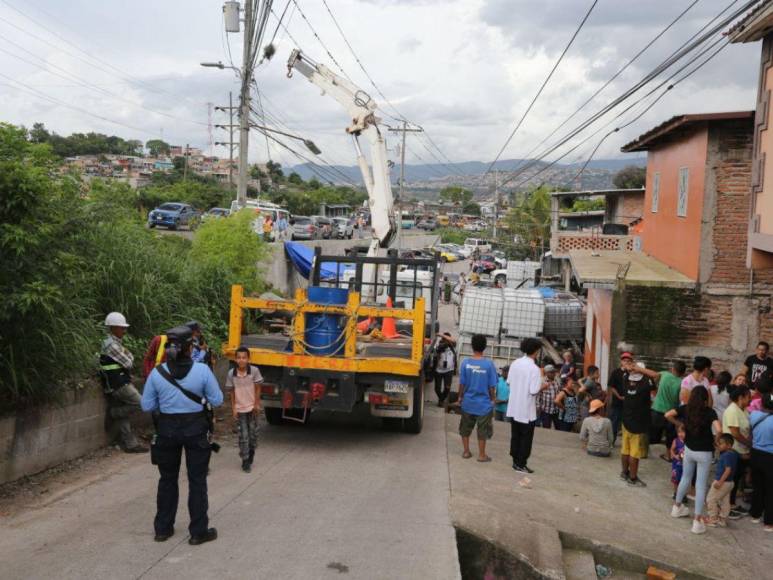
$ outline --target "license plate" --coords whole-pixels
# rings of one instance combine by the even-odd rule
[[[410,383],[402,381],[386,380],[384,386],[384,391],[388,393],[408,393],[410,388]]]

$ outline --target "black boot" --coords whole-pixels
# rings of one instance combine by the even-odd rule
[[[253,464],[255,452],[255,449],[252,449],[249,451],[248,462],[250,466]]]
[[[246,473],[250,473],[251,471],[251,467],[250,463],[248,459],[244,459],[242,462],[242,467],[241,465],[242,470]]]
[[[197,536],[191,536],[188,542],[191,545],[199,545],[217,539],[217,530],[214,528],[209,528],[204,534]]]

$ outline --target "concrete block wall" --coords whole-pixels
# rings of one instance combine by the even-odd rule
[[[26,410],[11,416],[0,418],[0,484],[42,471],[53,466],[89,453],[107,444],[107,436],[104,429],[106,403],[104,395],[98,385],[90,385],[84,388],[68,390],[61,405],[57,406],[50,405]]]

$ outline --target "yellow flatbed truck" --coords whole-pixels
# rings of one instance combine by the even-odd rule
[[[233,286],[232,292],[228,342],[224,349],[225,356],[233,361],[237,347],[246,346],[250,351],[250,361],[259,367],[264,378],[260,394],[268,423],[275,425],[291,420],[305,423],[315,409],[350,413],[356,406],[366,405],[371,415],[383,418],[385,424],[412,433],[420,433],[423,421],[423,367],[436,331],[437,303],[437,259],[402,259],[393,251],[386,257],[358,257],[324,256],[317,250],[311,272],[309,289],[297,289],[293,300],[271,300],[245,296],[241,286]],[[256,317],[252,311],[283,314],[288,323],[281,332],[245,333],[245,321]],[[383,324],[379,332],[364,334],[358,331],[358,323],[369,320],[392,320],[397,331],[392,339],[383,338],[384,330],[392,327],[392,323]],[[396,273],[402,268],[431,269],[430,283],[418,276],[408,282]],[[394,307],[379,305],[376,300],[386,292]],[[425,302],[428,295],[432,303],[429,309]],[[335,265],[335,273],[330,277],[331,265]]]

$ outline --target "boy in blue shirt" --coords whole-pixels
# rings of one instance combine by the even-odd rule
[[[506,379],[509,371],[509,364],[500,369],[500,373],[496,389],[496,395],[494,417],[496,421],[511,421],[511,418],[507,417],[506,414],[509,397],[510,389]]]
[[[469,441],[473,428],[477,427],[479,455],[477,461],[482,462],[490,462],[491,458],[487,456],[485,451],[486,441],[493,436],[493,414],[495,395],[498,379],[494,363],[489,359],[483,359],[483,353],[487,345],[486,337],[479,334],[472,337],[471,344],[473,351],[473,357],[462,360],[459,377],[459,401],[462,413],[459,429],[464,449],[463,457],[469,459],[472,455],[469,448]]]
[[[718,450],[720,454],[717,461],[715,477],[709,490],[706,501],[708,508],[708,520],[705,524],[711,527],[726,527],[731,505],[730,494],[734,485],[734,479],[739,463],[739,453],[733,449],[734,439],[731,434],[724,433],[718,436]]]

